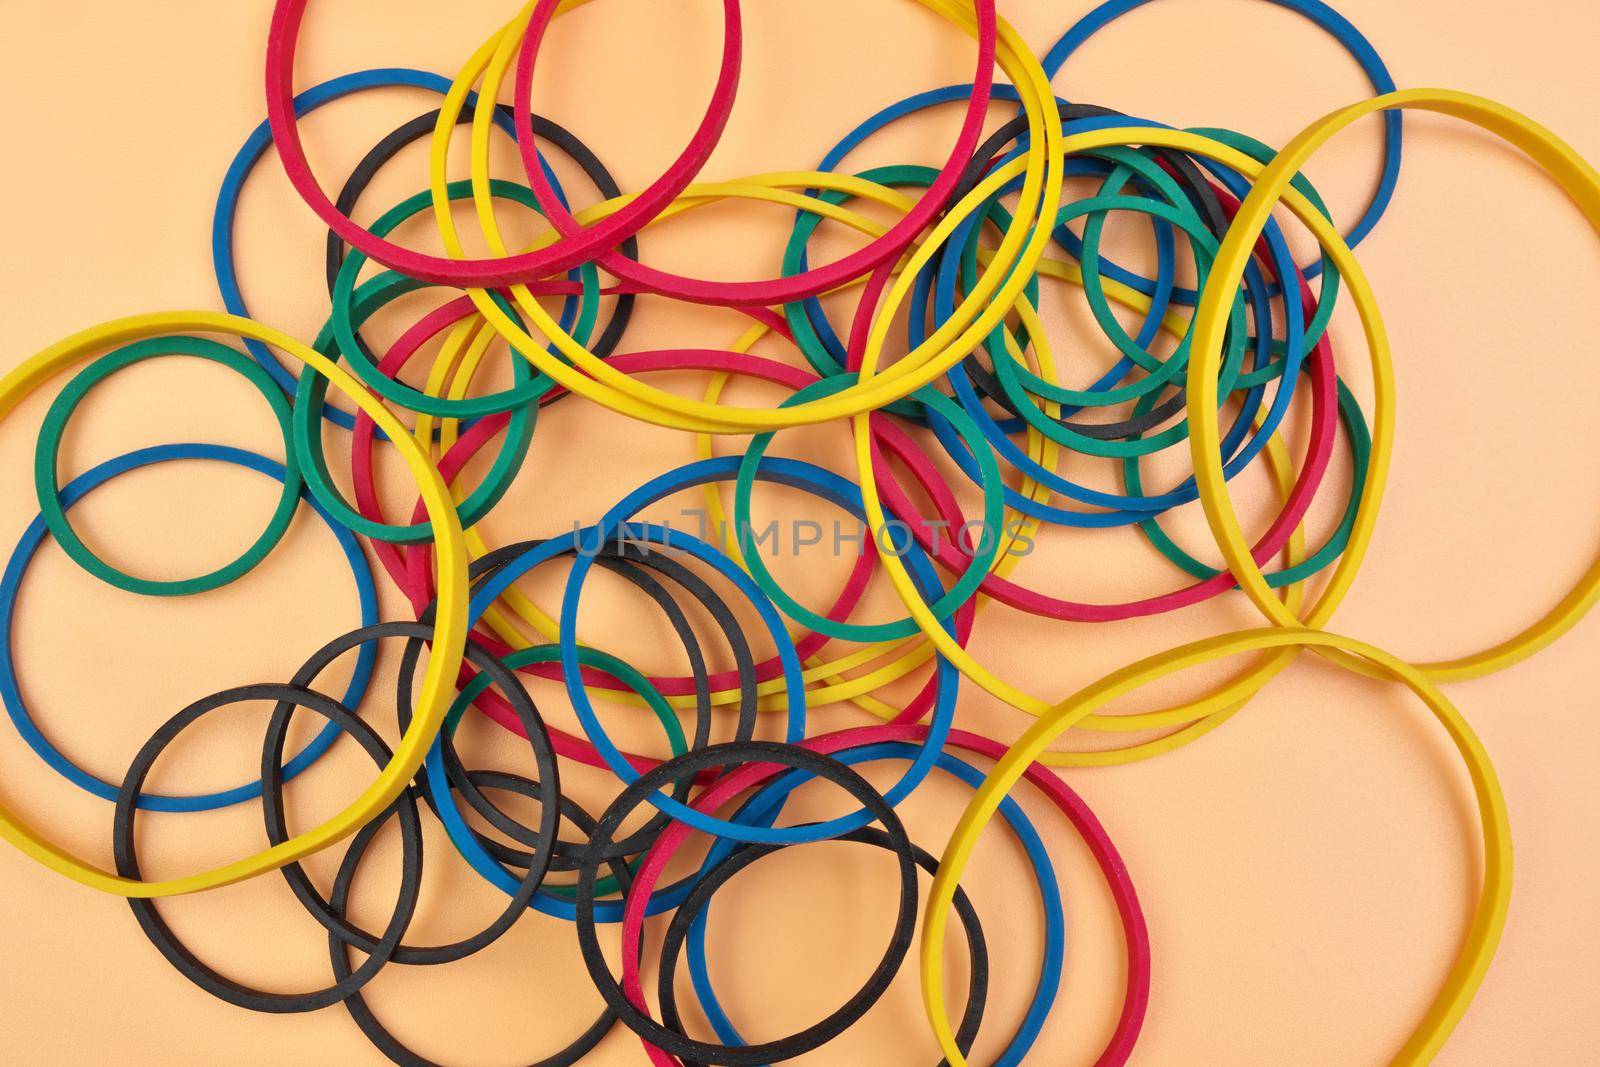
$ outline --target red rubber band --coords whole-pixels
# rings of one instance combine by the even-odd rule
[[[716,146],[731,112],[739,78],[742,47],[742,28],[738,0],[723,0],[725,17],[723,57],[711,103],[687,148],[641,196],[590,229],[566,235],[550,247],[506,257],[454,259],[429,255],[382,240],[341,213],[328,198],[309,167],[294,111],[294,63],[300,30],[309,0],[277,0],[268,37],[265,81],[269,124],[284,171],[306,204],[345,241],[378,262],[423,281],[467,288],[486,288],[533,281],[594,259],[597,253],[614,248],[649,224],[691,183]],[[559,0],[540,0],[530,24],[541,35]]]

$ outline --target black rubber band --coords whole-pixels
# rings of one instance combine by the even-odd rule
[[[675,980],[678,959],[692,923],[707,907],[716,890],[755,860],[792,846],[744,844],[701,878],[673,915],[660,950],[658,993],[662,1024],[683,1034],[684,1030],[676,1003]],[[951,904],[966,934],[970,961],[967,1006],[954,1038],[963,1055],[969,1054],[982,1022],[987,1000],[991,964],[980,920],[965,891],[957,885]],[[893,851],[887,833],[869,825],[833,840],[869,844]],[[939,859],[913,843],[913,856],[918,866],[931,875],[937,874]],[[698,1061],[684,1060],[685,1067],[703,1067]],[[740,856],[751,851],[759,854],[737,863]],[[948,1067],[948,1061],[941,1059],[938,1067]]]
[[[774,742],[752,741],[720,744],[681,756],[650,770],[628,786],[602,815],[580,869],[576,907],[576,926],[581,953],[595,986],[622,1022],[649,1043],[681,1059],[735,1067],[752,1067],[795,1057],[824,1045],[859,1019],[886,993],[914,938],[918,900],[917,868],[912,845],[900,820],[883,796],[857,772],[832,758],[800,747]],[[802,1031],[777,1041],[735,1048],[694,1040],[666,1027],[634,1006],[613,976],[600,947],[593,913],[599,862],[618,827],[651,793],[681,778],[717,767],[735,768],[744,763],[772,764],[804,770],[834,782],[858,800],[887,831],[887,841],[899,860],[901,880],[897,920],[885,955],[861,989],[831,1015]]]
[[[683,647],[695,679],[696,695],[695,733],[691,748],[702,748],[709,743],[713,717],[710,697],[709,674],[700,644],[687,616],[661,583],[643,569],[616,557],[602,557],[598,563],[629,581],[651,598],[667,618]],[[516,840],[531,844],[527,830],[492,804],[471,782],[457,755],[452,738],[447,737],[444,747],[444,761],[449,779],[469,805],[499,830]],[[489,849],[493,855],[517,866],[525,865],[524,853],[503,847]],[[575,862],[569,855],[560,870],[575,870]],[[410,707],[409,691],[401,695],[401,706]],[[669,566],[685,571],[680,565],[666,561],[662,570]]]
[[[406,1047],[383,1026],[358,991],[344,1000],[344,1005],[364,1035],[384,1056],[403,1067],[440,1067]],[[570,1067],[591,1051],[616,1024],[616,1015],[605,1006],[594,1023],[562,1050],[535,1063],[532,1067]],[[543,789],[540,783],[507,773],[475,770],[469,773],[485,788],[509,791],[542,802]],[[330,907],[342,914],[347,902],[348,893],[367,841],[359,834],[347,853],[336,878],[330,898]],[[560,800],[560,814],[586,835],[592,834],[596,820],[575,803],[563,795]],[[349,950],[337,937],[329,936],[329,951],[335,974],[341,976],[350,971]],[[626,889],[632,874],[624,863],[613,860],[609,865],[618,882]]]
[[[468,643],[465,657],[488,675],[513,706],[528,735],[542,785],[540,836],[526,865],[527,873],[501,916],[474,936],[448,945],[418,947],[399,945],[391,952],[394,962],[412,965],[435,965],[465,958],[493,943],[515,923],[541,886],[549,865],[559,825],[560,788],[558,763],[547,732],[532,701],[513,673],[484,648]],[[334,659],[362,645],[389,637],[416,640],[433,637],[433,627],[424,623],[389,622],[361,628],[334,639],[311,656],[294,677],[294,686],[308,686]],[[271,720],[263,750],[264,782],[263,812],[269,840],[275,845],[288,838],[282,807],[281,774],[278,770],[293,709],[281,704]],[[376,939],[344,919],[343,908],[322,899],[299,863],[290,863],[280,869],[299,901],[335,939],[370,953]]]
[[[257,990],[232,980],[200,961],[176,936],[161,917],[153,900],[130,898],[128,902],[143,931],[165,958],[191,982],[222,1000],[250,1010],[269,1013],[293,1013],[317,1010],[345,1000],[373,977],[391,959],[416,909],[422,873],[421,828],[413,797],[403,794],[389,810],[398,810],[403,825],[403,870],[395,910],[382,938],[373,943],[371,953],[361,966],[323,990],[300,994],[281,994]],[[228,689],[198,700],[164,722],[134,757],[117,797],[113,836],[116,869],[122,878],[141,878],[135,850],[134,803],[156,759],[184,729],[215,709],[242,702],[262,700],[301,706],[337,723],[382,768],[393,755],[374,730],[333,699],[309,690],[280,684],[257,684]]]

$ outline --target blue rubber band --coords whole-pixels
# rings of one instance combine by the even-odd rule
[[[1268,0],[1308,19],[1335,39],[1360,65],[1377,95],[1395,92],[1397,87],[1380,55],[1363,34],[1344,16],[1320,0]],[[1363,214],[1345,236],[1346,243],[1353,249],[1376,227],[1390,203],[1398,182],[1402,151],[1402,115],[1396,108],[1383,113],[1385,158],[1377,189]],[[1092,36],[1117,18],[1150,2],[1146,0],[1109,0],[1079,19],[1047,52],[1040,61],[1047,78],[1054,79],[1070,56]],[[1320,260],[1301,272],[1307,280],[1316,278],[1324,269]],[[1189,295],[1186,302],[1193,303],[1198,295]],[[1107,277],[1116,277],[1109,269]]]
[[[23,578],[30,563],[48,533],[42,518],[36,516],[21,537],[0,579],[0,699],[23,741],[53,770],[88,793],[115,803],[121,784],[108,783],[83,770],[54,746],[33,720],[20,693],[12,646],[15,610]],[[221,445],[184,443],[147,447],[102,463],[69,482],[60,493],[63,506],[68,508],[99,486],[129,471],[163,462],[187,459],[215,460],[254,470],[281,481],[286,476],[282,465],[252,452]],[[377,597],[369,564],[355,535],[339,524],[308,494],[301,494],[337,538],[355,579],[362,627],[374,624],[378,618]],[[262,783],[258,781],[221,792],[184,796],[142,793],[135,802],[141,811],[198,812],[219,809],[262,797]],[[343,732],[331,721],[283,768],[283,778],[290,779],[317,761]],[[352,708],[360,705],[371,679],[377,649],[369,645],[361,649],[341,703]]]

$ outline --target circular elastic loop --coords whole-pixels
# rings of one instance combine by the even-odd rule
[[[213,590],[234,582],[259,564],[285,536],[297,508],[302,482],[294,448],[289,403],[267,373],[240,352],[205,338],[174,336],[134,342],[97,359],[75,376],[56,398],[43,420],[35,452],[34,477],[42,519],[64,552],[90,574],[115,587],[141,595],[184,596]],[[190,356],[215,362],[239,373],[266,399],[282,432],[286,458],[279,500],[261,535],[233,561],[207,574],[180,580],[155,580],[131,575],[102,560],[82,541],[64,512],[57,469],[61,444],[69,420],[89,391],[110,375],[145,360],[174,355]]]
[[[0,580],[0,699],[23,740],[48,766],[80,788],[107,801],[115,801],[120,788],[83,770],[57,749],[34,722],[22,696],[12,647],[17,600],[26,571],[47,533],[42,518],[35,518],[20,539]],[[138,450],[96,466],[67,484],[60,495],[63,507],[70,508],[85,495],[123,473],[165,461],[198,459],[219,461],[254,470],[281,481],[286,475],[283,466],[250,452],[211,444],[169,444]],[[357,538],[336,522],[315,500],[307,501],[337,540],[355,580],[361,625],[376,623],[378,606],[371,570]],[[209,811],[262,797],[261,780],[231,789],[198,795],[139,794],[135,805],[141,810],[173,812]],[[329,723],[294,757],[282,766],[281,779],[289,781],[322,756],[342,732],[336,723]],[[376,650],[363,647],[340,702],[346,707],[358,707],[365,696],[372,676]]]
[[[922,989],[927,1016],[952,1066],[966,1062],[953,1037],[944,1004],[942,952],[950,902],[982,831],[1010,787],[1062,732],[1111,701],[1181,670],[1244,652],[1269,651],[1292,658],[1299,648],[1334,649],[1362,658],[1388,678],[1406,685],[1429,707],[1444,728],[1467,767],[1480,813],[1484,879],[1464,943],[1432,1004],[1393,1062],[1406,1065],[1429,1063],[1468,1006],[1487,969],[1504,927],[1511,892],[1511,843],[1504,797],[1485,749],[1454,706],[1423,673],[1384,651],[1351,639],[1314,630],[1281,628],[1244,631],[1199,641],[1160,653],[1109,675],[1053,707],[1014,743],[966,808],[949,841],[927,905],[922,942]]]
[[[602,815],[580,872],[576,928],[585,963],[597,988],[621,1021],[652,1046],[676,1056],[706,1063],[745,1067],[793,1057],[821,1046],[857,1021],[887,990],[913,939],[918,897],[915,860],[910,840],[892,807],[863,777],[837,761],[795,746],[768,742],[744,742],[718,745],[680,757],[650,771],[631,784]],[[884,828],[897,855],[900,877],[900,897],[897,918],[885,955],[859,991],[827,1018],[781,1041],[734,1048],[689,1039],[652,1020],[636,1003],[637,991],[625,992],[617,983],[600,949],[594,918],[594,891],[599,855],[629,812],[679,777],[710,769],[732,767],[748,763],[798,768],[833,782],[850,794]],[[636,952],[636,930],[633,945],[625,934],[623,952],[625,960]]]
[[[241,881],[319,851],[353,833],[398,799],[423,761],[442,721],[466,638],[467,566],[464,537],[449,491],[421,447],[397,419],[350,374],[318,352],[282,332],[245,319],[214,312],[190,311],[139,315],[111,321],[64,338],[29,358],[0,379],[0,415],[8,413],[43,383],[95,350],[179,331],[193,331],[255,338],[303,361],[353,399],[388,434],[417,483],[429,520],[433,525],[439,596],[432,655],[420,687],[417,716],[379,775],[348,806],[322,824],[262,852],[195,874],[152,882],[118,876],[69,853],[36,830],[5,805],[0,804],[0,835],[34,860],[90,888],[125,897],[147,898],[202,891]]]
[[[393,915],[383,935],[362,965],[330,986],[315,993],[285,994],[258,991],[230,979],[201,962],[174,934],[151,900],[130,898],[128,902],[146,936],[182,975],[214,996],[243,1008],[268,1013],[294,1013],[318,1010],[339,1002],[376,976],[391,957],[415,912],[422,874],[421,827],[412,795],[405,793],[394,804],[401,818],[404,853],[401,886]],[[141,878],[135,850],[134,801],[156,760],[184,729],[214,710],[245,701],[269,701],[306,708],[336,723],[342,732],[354,738],[381,768],[392,760],[392,753],[373,730],[332,699],[296,686],[265,684],[231,688],[195,702],[164,723],[134,757],[118,795],[113,834],[116,869],[123,878]],[[267,775],[276,767],[276,759],[263,759]],[[277,726],[279,746],[273,755],[281,759],[282,726]],[[279,709],[286,720],[289,712]]]
[[[686,149],[662,176],[625,208],[578,236],[533,252],[495,259],[451,259],[416,252],[377,238],[339,212],[313,176],[300,137],[293,102],[293,71],[300,27],[310,0],[278,0],[274,9],[267,46],[266,81],[268,120],[286,174],[307,205],[344,241],[391,268],[432,284],[467,286],[499,286],[555,274],[593,258],[597,251],[614,247],[652,220],[686,187],[713,150],[731,111],[738,80],[742,35],[738,0],[724,0],[725,33],[722,65],[709,109]],[[537,0],[510,24],[536,41],[556,9],[557,0]],[[458,114],[468,91],[459,85],[452,87],[439,125],[447,137],[455,119],[446,122],[452,100]]]
[[[1327,32],[1357,60],[1378,95],[1393,93],[1397,88],[1386,66],[1374,47],[1349,20],[1321,0],[1269,0],[1274,4],[1300,14]],[[1346,243],[1353,249],[1375,228],[1389,205],[1398,183],[1402,150],[1402,121],[1397,111],[1384,114],[1384,162],[1377,186],[1364,212],[1345,237]],[[1146,4],[1151,0],[1109,0],[1080,18],[1043,56],[1041,63],[1047,77],[1053,79],[1061,70],[1067,59],[1097,32],[1121,16]],[[1321,272],[1323,264],[1319,262],[1301,270],[1306,279],[1315,279]],[[1193,301],[1199,295],[1191,291],[1186,299]]]

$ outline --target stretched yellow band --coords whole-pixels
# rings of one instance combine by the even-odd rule
[[[944,1001],[943,947],[953,896],[979,837],[1006,794],[1057,736],[1111,701],[1176,672],[1240,653],[1305,647],[1340,651],[1340,663],[1357,658],[1379,675],[1405,684],[1427,705],[1445,729],[1466,764],[1479,809],[1484,857],[1483,883],[1464,943],[1432,1004],[1393,1062],[1404,1066],[1429,1062],[1466,1010],[1491,961],[1505,923],[1511,889],[1512,849],[1506,805],[1494,771],[1483,745],[1451,702],[1422,671],[1371,645],[1320,630],[1277,628],[1252,630],[1210,638],[1163,652],[1108,675],[1048,710],[1011,747],[973,797],[948,841],[930,891],[921,944],[921,981],[926,1014],[948,1062],[954,1067],[967,1063],[956,1043]]]
[[[1188,408],[1195,473],[1207,520],[1229,567],[1248,596],[1269,619],[1281,625],[1297,625],[1274,598],[1259,567],[1254,562],[1227,495],[1219,454],[1220,428],[1215,413],[1217,371],[1230,291],[1238,284],[1251,248],[1281,197],[1300,215],[1287,182],[1331,136],[1361,117],[1392,108],[1416,108],[1462,118],[1508,141],[1549,173],[1578,206],[1591,226],[1600,232],[1600,173],[1552,132],[1510,108],[1474,95],[1439,89],[1417,89],[1391,93],[1338,110],[1308,127],[1260,172],[1219,249],[1195,315],[1188,389]],[[1348,590],[1371,539],[1390,466],[1393,441],[1393,413],[1385,402],[1394,385],[1389,349],[1376,303],[1363,277],[1346,275],[1367,337],[1380,403],[1375,420],[1372,454],[1364,494],[1350,541],[1323,595],[1305,619],[1306,626],[1325,626]],[[1600,562],[1598,558],[1567,595],[1530,627],[1492,647],[1459,658],[1420,664],[1418,669],[1437,682],[1483,677],[1527,658],[1565,634],[1600,598]],[[1325,248],[1335,251],[1319,231]]]
[[[923,601],[902,561],[887,553],[882,563],[900,598],[925,635],[954,666],[988,692],[1035,717],[1049,712],[1054,703],[1025,692],[991,672],[947,633]],[[1198,134],[1155,128],[1114,128],[1075,134],[1065,139],[1062,150],[1072,153],[1113,145],[1141,144],[1173,148],[1213,159],[1251,178],[1260,172],[1263,165],[1224,145]],[[1377,313],[1370,287],[1357,261],[1335,226],[1295,189],[1285,188],[1282,199],[1324,245],[1356,305]],[[1198,732],[1203,720],[1234,710],[1293,660],[1294,651],[1279,651],[1245,674],[1186,707]],[[857,471],[869,524],[875,531],[885,527],[885,517],[870,457],[870,433],[867,415],[853,416]],[[995,194],[1018,175],[1024,161],[1018,158],[994,170],[949,216],[962,216]],[[1375,389],[1374,440],[1387,442],[1393,431],[1392,381],[1379,381]],[[1214,382],[1206,414],[1196,414],[1198,400],[1190,394],[1191,433],[1208,418],[1213,429],[1218,423]],[[893,287],[877,320],[884,325],[892,319],[905,295],[905,286]],[[902,278],[914,277],[934,248],[931,242],[918,249]],[[864,357],[861,378],[864,383],[876,375],[879,351],[869,346]],[[1213,349],[1194,349],[1191,362],[1204,353],[1213,376],[1216,372],[1220,338],[1212,338]],[[1387,353],[1380,331],[1373,343],[1387,366]],[[1280,611],[1296,621],[1298,606],[1280,606]],[[1216,317],[1219,298],[1213,297],[1208,313]],[[1047,761],[1055,762],[1061,754],[1051,753]],[[1362,512],[1373,510],[1364,498]],[[1074,756],[1060,762],[1079,762]]]

